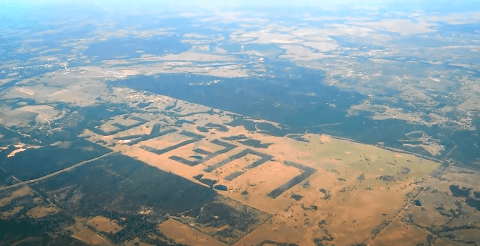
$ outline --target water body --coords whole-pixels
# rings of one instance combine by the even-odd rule
[[[417,206],[422,206],[421,201],[417,199],[415,201],[414,199],[414,204]]]
[[[224,191],[228,191],[228,188],[226,186],[222,185],[215,185],[213,188],[217,190]]]

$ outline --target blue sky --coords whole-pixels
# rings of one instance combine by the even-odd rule
[[[442,5],[461,5],[465,6],[479,5],[477,0],[448,1],[444,0],[393,0],[358,0],[354,1],[350,0],[274,0],[231,0],[227,1],[211,0],[172,0],[162,1],[140,0],[98,0],[94,1],[82,0],[2,0],[1,2],[10,4],[33,5],[38,5],[56,3],[83,3],[87,2],[105,4],[133,4],[137,5],[148,4],[186,5],[215,6],[228,6],[251,5],[264,6],[281,5],[308,5],[321,7],[326,5],[330,6],[337,5],[355,6],[370,5],[392,5],[396,4],[405,5],[427,4]]]
[[[51,4],[60,4],[95,5],[99,5],[106,8],[121,6],[128,9],[129,4],[136,7],[156,5],[157,6],[165,6],[171,9],[176,9],[188,6],[200,6],[204,8],[210,9],[251,6],[259,7],[286,6],[304,7],[306,6],[331,10],[332,9],[348,9],[352,7],[381,6],[389,10],[400,11],[423,10],[430,12],[476,11],[480,9],[480,0],[463,0],[459,1],[443,0],[358,0],[354,1],[350,0],[228,0],[224,1],[220,0],[161,0],[154,1],[150,0],[57,0],[0,0],[0,18],[11,15],[13,10],[25,9]]]

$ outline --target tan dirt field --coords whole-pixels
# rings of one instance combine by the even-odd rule
[[[102,231],[108,233],[112,233],[114,234],[123,229],[123,228],[116,223],[116,222],[104,217],[100,216],[97,216],[90,219],[85,223],[95,228],[98,231]]]
[[[400,154],[377,147],[339,139],[327,135],[307,134],[302,135],[309,142],[302,142],[285,137],[277,137],[249,131],[242,126],[225,126],[234,119],[226,112],[206,113],[210,108],[177,100],[178,115],[189,115],[179,119],[194,121],[193,125],[184,123],[180,129],[171,126],[177,119],[165,117],[155,118],[147,114],[134,115],[148,121],[149,128],[138,126],[118,133],[113,136],[99,136],[86,130],[85,135],[92,141],[102,140],[107,142],[105,147],[115,142],[114,136],[126,136],[136,134],[149,134],[155,121],[163,125],[159,130],[178,129],[177,131],[132,145],[116,143],[110,146],[111,150],[119,151],[165,171],[171,172],[197,183],[202,184],[193,177],[200,174],[205,178],[214,180],[227,187],[228,191],[217,191],[221,194],[272,215],[271,219],[235,244],[240,246],[242,242],[260,242],[266,240],[273,240],[277,242],[289,242],[306,240],[299,245],[313,245],[313,239],[329,235],[334,238],[329,244],[346,245],[367,240],[377,227],[383,229],[382,223],[393,220],[411,200],[406,195],[411,192],[415,193],[418,186],[440,164],[405,153]],[[231,150],[207,159],[194,166],[187,165],[170,158],[172,156],[182,157],[190,161],[196,160],[191,156],[206,156],[192,150],[201,149],[211,153],[225,148],[210,141],[218,140],[237,146]],[[284,164],[285,161],[293,162],[315,170],[312,175],[288,188],[276,198],[268,197],[269,193],[295,177],[304,173],[302,169]],[[210,167],[247,149],[273,156],[271,160],[251,169],[245,167],[260,159],[256,154],[247,154],[211,171],[205,171]],[[204,136],[203,139],[187,144],[159,155],[146,150],[142,146],[160,149],[175,145],[193,138],[180,134],[181,130]],[[225,140],[225,138],[239,135],[265,143],[273,143],[265,148],[256,148],[234,140]],[[224,125],[225,131],[220,128],[208,127],[207,123]],[[230,181],[225,178],[236,172],[243,173]],[[123,122],[121,116],[113,120],[123,125],[128,125],[132,122]],[[197,127],[206,127],[208,132],[199,131]]]
[[[4,197],[0,199],[0,207],[2,207],[11,203],[11,201],[17,198],[23,197],[28,195],[32,195],[33,193],[28,186],[22,186],[22,187],[16,190],[8,197]]]
[[[37,206],[27,211],[26,215],[30,217],[31,218],[40,218],[45,217],[51,214],[57,213],[61,210],[56,207],[52,206]]]
[[[2,212],[1,219],[7,219],[15,215],[19,212],[25,207],[21,206],[17,206],[12,209],[8,211]]]
[[[85,221],[86,220],[81,218],[77,217],[75,218],[76,222],[75,224],[64,229],[71,231],[74,234],[70,235],[74,238],[84,242],[91,245],[96,245],[113,246],[113,244],[103,237],[97,234],[93,231],[89,229],[84,225]]]
[[[156,227],[166,236],[171,239],[180,244],[192,245],[205,246],[225,246],[225,244],[207,235],[188,226],[173,219],[170,219],[160,224]]]

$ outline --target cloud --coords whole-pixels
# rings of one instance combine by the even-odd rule
[[[398,33],[402,35],[409,35],[426,33],[435,32],[436,30],[431,28],[437,25],[436,24],[424,21],[418,21],[418,22],[407,19],[387,19],[374,22],[369,22],[357,23],[370,28],[376,30]]]

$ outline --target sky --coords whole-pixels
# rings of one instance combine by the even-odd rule
[[[155,1],[149,0],[50,0],[0,0],[0,26],[2,26],[2,20],[13,19],[19,20],[22,13],[28,16],[31,11],[41,14],[42,9],[55,11],[49,6],[58,4],[65,5],[75,4],[77,6],[99,6],[99,9],[113,9],[120,7],[124,10],[131,8],[143,7],[143,9],[166,9],[176,11],[188,9],[190,11],[198,6],[204,9],[216,9],[220,10],[241,7],[247,7],[252,6],[259,10],[263,7],[274,7],[278,6],[292,8],[312,7],[327,10],[347,10],[351,8],[366,7],[381,7],[385,10],[392,11],[408,12],[416,10],[423,10],[427,12],[441,12],[446,13],[451,12],[480,10],[480,0],[463,0],[459,1],[443,0],[358,0],[354,1],[350,0],[230,0],[226,1],[216,0],[159,0]]]
[[[1,0],[5,4],[38,5],[48,4],[83,3],[87,2],[103,4],[133,4],[138,5],[153,4],[182,5],[213,6],[235,6],[248,5],[263,6],[286,5],[307,5],[320,7],[323,6],[332,6],[336,5],[351,6],[374,5],[415,5],[419,4],[424,5],[460,5],[464,6],[479,5],[477,0],[464,0],[460,1],[434,0],[358,0],[354,1],[350,0],[273,0],[231,0],[227,1],[211,0],[169,0],[163,1],[141,0],[97,0],[95,1],[83,0],[7,0]]]

